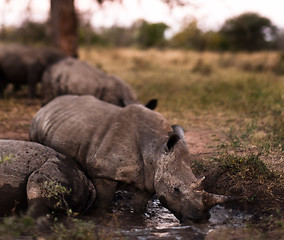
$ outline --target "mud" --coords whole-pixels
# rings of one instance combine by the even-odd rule
[[[91,211],[82,219],[90,219],[107,232],[112,233],[114,239],[119,239],[123,238],[132,239],[219,239],[221,233],[227,237],[222,239],[234,239],[233,236],[240,236],[239,239],[246,235],[243,230],[248,221],[257,222],[263,222],[266,216],[270,216],[276,213],[280,216],[280,221],[283,220],[284,206],[284,186],[283,181],[278,178],[267,181],[262,179],[256,181],[250,178],[243,178],[240,176],[234,176],[215,165],[211,166],[212,162],[212,158],[218,156],[220,152],[219,144],[226,141],[226,136],[216,128],[216,130],[208,129],[199,126],[186,128],[185,138],[190,150],[193,168],[193,172],[198,176],[206,176],[204,183],[204,187],[206,191],[219,194],[232,195],[240,195],[244,196],[248,199],[242,202],[224,206],[216,206],[211,211],[211,218],[206,224],[199,224],[181,225],[175,217],[166,209],[162,207],[157,199],[153,199],[149,204],[147,213],[141,216],[136,216],[133,212],[131,204],[131,194],[121,193],[117,193],[117,198],[113,205],[111,213],[99,217]],[[7,101],[0,100],[0,139],[8,139],[29,140],[28,134],[30,123],[34,115],[40,107],[40,99],[31,103],[25,99],[12,99]],[[271,226],[270,222],[263,227],[270,232]],[[203,166],[201,169],[199,165]]]
[[[140,215],[138,216],[133,213],[132,199],[133,195],[126,192],[117,192],[116,199],[112,207],[112,212],[106,215],[101,215],[102,217],[98,219],[97,214],[89,212],[88,216],[84,216],[83,219],[94,221],[99,228],[105,232],[111,233],[111,239],[190,239],[204,239],[209,234],[221,228],[226,229],[238,229],[244,227],[245,223],[251,218],[251,215],[245,214],[237,209],[232,209],[221,206],[218,205],[211,209],[211,217],[207,223],[199,224],[194,223],[186,225],[181,224],[175,217],[174,215],[161,205],[158,199],[154,197],[148,204],[147,211],[144,215]]]

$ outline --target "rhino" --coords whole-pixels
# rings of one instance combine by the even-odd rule
[[[36,87],[37,83],[41,81],[42,75],[46,67],[64,58],[66,56],[59,51],[53,48],[48,47],[40,48],[35,48],[19,45],[8,45],[0,48],[0,97],[2,97],[6,88],[8,84],[14,84],[14,90],[16,91],[20,89],[22,85],[28,85],[28,96],[32,98],[36,96]]]
[[[134,209],[139,214],[146,210],[147,203],[155,193],[164,207],[168,208],[182,223],[193,222],[206,221],[210,216],[209,211],[214,205],[234,200],[232,197],[209,193],[201,189],[201,183],[204,178],[196,178],[190,167],[190,154],[184,138],[184,132],[180,126],[173,126],[159,113],[151,110],[140,104],[130,104],[124,108],[101,101],[92,96],[77,96],[65,95],[54,99],[38,111],[32,121],[30,131],[30,140],[50,147],[63,154],[76,159],[82,167],[84,172],[89,176],[96,189],[97,195],[94,206],[98,208],[107,208],[111,202],[116,191],[122,189],[135,192]]]
[[[43,92],[43,103],[45,104],[57,96],[69,94],[70,95],[92,95],[104,101],[120,106],[125,106],[129,104],[138,102],[135,91],[125,82],[120,78],[107,74],[101,70],[83,61],[69,57],[60,61],[46,69],[42,78]]]
[[[52,149],[37,143],[33,142],[14,140],[0,140],[0,216],[4,216],[23,211],[29,208],[29,213],[36,217],[41,216],[48,213],[55,212],[61,213],[67,210],[67,208],[79,213],[87,210],[92,204],[96,196],[96,192],[93,184],[86,176],[78,164],[75,160],[58,153]]]

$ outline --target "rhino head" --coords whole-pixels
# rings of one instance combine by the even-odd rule
[[[184,140],[184,134],[182,128],[179,126],[173,126],[173,131],[169,135],[167,142],[163,147],[161,159],[158,160],[156,167],[154,183],[155,190],[158,197],[163,206],[167,207],[183,224],[189,221],[198,222],[203,222],[209,219],[210,217],[209,211],[214,205],[223,203],[229,201],[238,200],[235,198],[209,193],[201,189],[201,183],[205,177],[198,179],[193,174],[189,164],[189,152],[186,144]]]

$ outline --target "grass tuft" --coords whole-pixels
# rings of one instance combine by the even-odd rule
[[[269,169],[268,168],[263,161],[259,159],[259,158],[261,154],[254,154],[252,153],[248,155],[244,156],[237,156],[239,155],[225,153],[217,158],[216,159],[218,162],[219,167],[225,171],[231,173],[231,174],[240,176],[243,179],[271,179],[276,177],[275,173],[273,172]]]
[[[34,235],[34,231],[36,223],[35,219],[29,216],[26,215],[21,217],[17,217],[15,216],[2,218],[0,222],[0,239],[6,239],[4,240],[14,239],[15,237],[24,236],[29,236]]]
[[[96,236],[97,232],[94,223],[90,221],[84,221],[77,219],[70,219],[69,224],[67,225],[63,223],[54,224],[53,228],[54,236],[50,239],[53,240],[67,240],[71,239],[76,240],[90,240],[103,239]]]

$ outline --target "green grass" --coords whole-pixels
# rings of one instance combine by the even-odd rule
[[[215,160],[219,167],[233,175],[245,180],[266,182],[266,180],[277,182],[279,180],[271,169],[277,161],[278,170],[283,173],[284,129],[284,60],[283,55],[276,52],[246,53],[214,53],[206,52],[200,53],[188,51],[166,50],[162,51],[156,50],[115,49],[84,48],[80,49],[80,58],[102,69],[110,74],[116,75],[128,82],[136,91],[141,102],[145,103],[152,98],[158,98],[159,102],[157,110],[167,117],[172,124],[181,124],[185,129],[192,128],[208,129],[223,133],[227,139],[218,139],[219,150],[226,154],[219,154]],[[44,239],[111,239],[108,234],[97,235],[96,226],[89,222],[76,219],[72,216],[69,223],[54,223],[51,236]],[[26,106],[22,109],[22,104],[18,104],[18,100],[9,99],[5,103],[6,108],[1,106],[0,119],[0,127],[14,131],[22,123],[18,121],[19,112],[28,123],[37,110],[34,106]],[[28,217],[24,216],[20,218],[2,218],[0,226],[0,236],[4,236],[8,239],[19,236],[37,236],[36,223],[30,221]],[[195,161],[192,166],[201,172],[213,167],[204,161]],[[283,233],[283,221],[280,229]],[[271,163],[267,164],[268,158]]]
[[[4,239],[6,240],[13,239],[20,236],[32,236],[35,234],[35,230],[36,220],[33,218],[29,216],[16,217],[12,216],[14,217],[6,217],[1,219],[0,222],[0,239]]]
[[[271,179],[276,177],[275,173],[270,170],[260,158],[260,154],[257,154],[251,153],[244,156],[239,156],[234,154],[230,154],[226,153],[219,156],[216,159],[220,168],[222,168],[224,172],[229,172],[232,174],[237,175],[243,179],[252,179],[252,180],[260,178],[265,179]]]
[[[167,50],[163,51],[155,50],[142,51],[131,49],[92,49],[88,51],[81,49],[80,56],[85,60],[101,67],[109,73],[117,75],[129,83],[137,92],[142,103],[146,102],[153,97],[159,99],[158,111],[164,114],[171,122],[181,124],[185,128],[193,124],[192,119],[196,116],[200,118],[211,118],[205,124],[209,123],[212,128],[225,128],[229,136],[232,128],[240,135],[245,133],[246,137],[237,137],[245,142],[245,146],[248,143],[256,145],[260,148],[284,150],[284,76],[274,71],[284,64],[283,56],[276,52],[264,52],[251,54],[247,53],[212,53],[208,52],[200,53],[188,51]],[[248,133],[247,129],[248,122],[253,122],[256,127]],[[213,119],[219,118],[215,125]],[[263,134],[260,140],[260,130]]]
[[[77,218],[71,217],[61,220],[57,220],[51,221],[46,218],[42,218],[37,220],[32,217],[28,215],[17,216],[5,217],[0,220],[0,239],[7,240],[21,239],[25,237],[28,239],[35,239],[58,240],[88,240],[113,239],[114,234],[113,230],[107,231],[104,229],[100,229],[93,221],[89,221],[83,220]],[[116,234],[116,239],[121,239],[118,234]]]
[[[84,221],[79,219],[73,218],[72,219],[68,219],[68,223],[62,223],[64,222],[54,224],[52,227],[53,232],[53,236],[48,239],[53,240],[70,240],[68,239],[77,240],[92,240],[107,239],[111,239],[111,233],[108,234],[101,231],[100,231],[92,221]]]

